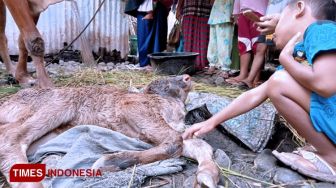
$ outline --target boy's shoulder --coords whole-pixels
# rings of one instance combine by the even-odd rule
[[[305,39],[310,36],[317,36],[326,37],[330,36],[336,32],[336,22],[328,20],[319,20],[310,25],[307,29],[304,35],[304,39]]]
[[[336,49],[336,22],[324,20],[322,20],[314,23],[309,26],[306,31],[304,35],[304,39],[303,43],[306,53],[307,58],[310,63],[312,63],[315,57],[320,54],[324,52],[328,52],[333,51],[333,53]]]

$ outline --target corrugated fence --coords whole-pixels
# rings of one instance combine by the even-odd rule
[[[87,24],[94,14],[102,0],[78,0],[74,1],[65,1],[49,7],[46,11],[41,14],[38,24],[38,28],[46,42],[46,53],[56,53],[63,48],[63,43],[65,42],[70,43],[85,26]],[[128,37],[129,26],[127,16],[123,13],[125,4],[125,2],[121,0],[107,0],[95,19],[84,33],[85,34],[92,49],[97,52],[99,47],[105,47],[109,51],[116,49],[121,52],[123,57],[129,52],[128,41],[129,35]],[[9,53],[12,55],[18,55],[18,48],[17,41],[19,34],[19,32],[9,12],[7,10],[7,19],[6,34],[8,38]],[[74,49],[79,49],[79,42],[75,42]],[[77,6],[80,20],[77,20],[76,11]]]

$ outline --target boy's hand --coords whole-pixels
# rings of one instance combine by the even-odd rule
[[[260,18],[260,22],[256,22],[256,24],[258,27],[257,29],[261,34],[266,35],[273,34],[278,23],[279,22],[280,14],[274,14],[272,15],[264,16]]]
[[[294,36],[292,37],[281,52],[280,57],[279,55],[279,60],[282,65],[288,62],[288,60],[293,59],[294,59],[293,54],[295,46],[300,40],[301,36],[301,32],[299,32]]]
[[[209,132],[215,128],[216,127],[207,122],[209,121],[204,121],[206,122],[203,122],[195,124],[191,127],[185,130],[185,131],[182,135],[182,136],[184,140],[191,139],[195,137],[199,137]]]

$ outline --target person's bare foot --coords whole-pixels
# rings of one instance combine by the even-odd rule
[[[209,75],[211,75],[215,74],[216,70],[216,67],[212,66],[210,66],[204,74]]]
[[[226,78],[226,82],[232,84],[232,85],[236,85],[242,82],[245,78],[240,77],[242,76],[238,76],[236,77],[231,78],[227,79]]]
[[[143,18],[143,20],[154,19],[153,11],[151,11],[147,13]]]

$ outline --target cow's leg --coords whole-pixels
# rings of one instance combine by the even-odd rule
[[[196,183],[197,187],[203,187],[216,188],[219,181],[219,170],[216,164],[213,160],[213,150],[211,146],[207,143],[204,141],[200,139],[192,139],[188,140],[184,140],[183,143],[183,156],[194,159],[199,163],[196,178]]]
[[[23,40],[26,47],[32,58],[36,68],[37,75],[38,85],[43,88],[51,87],[53,85],[51,80],[48,76],[44,66],[44,55],[45,49],[44,42],[36,26],[36,23],[38,16],[31,13],[29,6],[28,1],[16,0],[3,0],[10,11],[22,35]]]
[[[6,20],[6,10],[5,5],[2,0],[1,2],[0,0],[0,53],[2,60],[6,67],[7,72],[10,74],[15,75],[15,66],[13,65],[8,53],[7,38],[5,34]]]
[[[35,85],[35,80],[28,72],[27,68],[27,64],[28,52],[25,46],[25,45],[22,34],[20,34],[19,39],[19,58],[15,75],[16,80],[18,80],[18,81],[22,87],[29,87]]]

